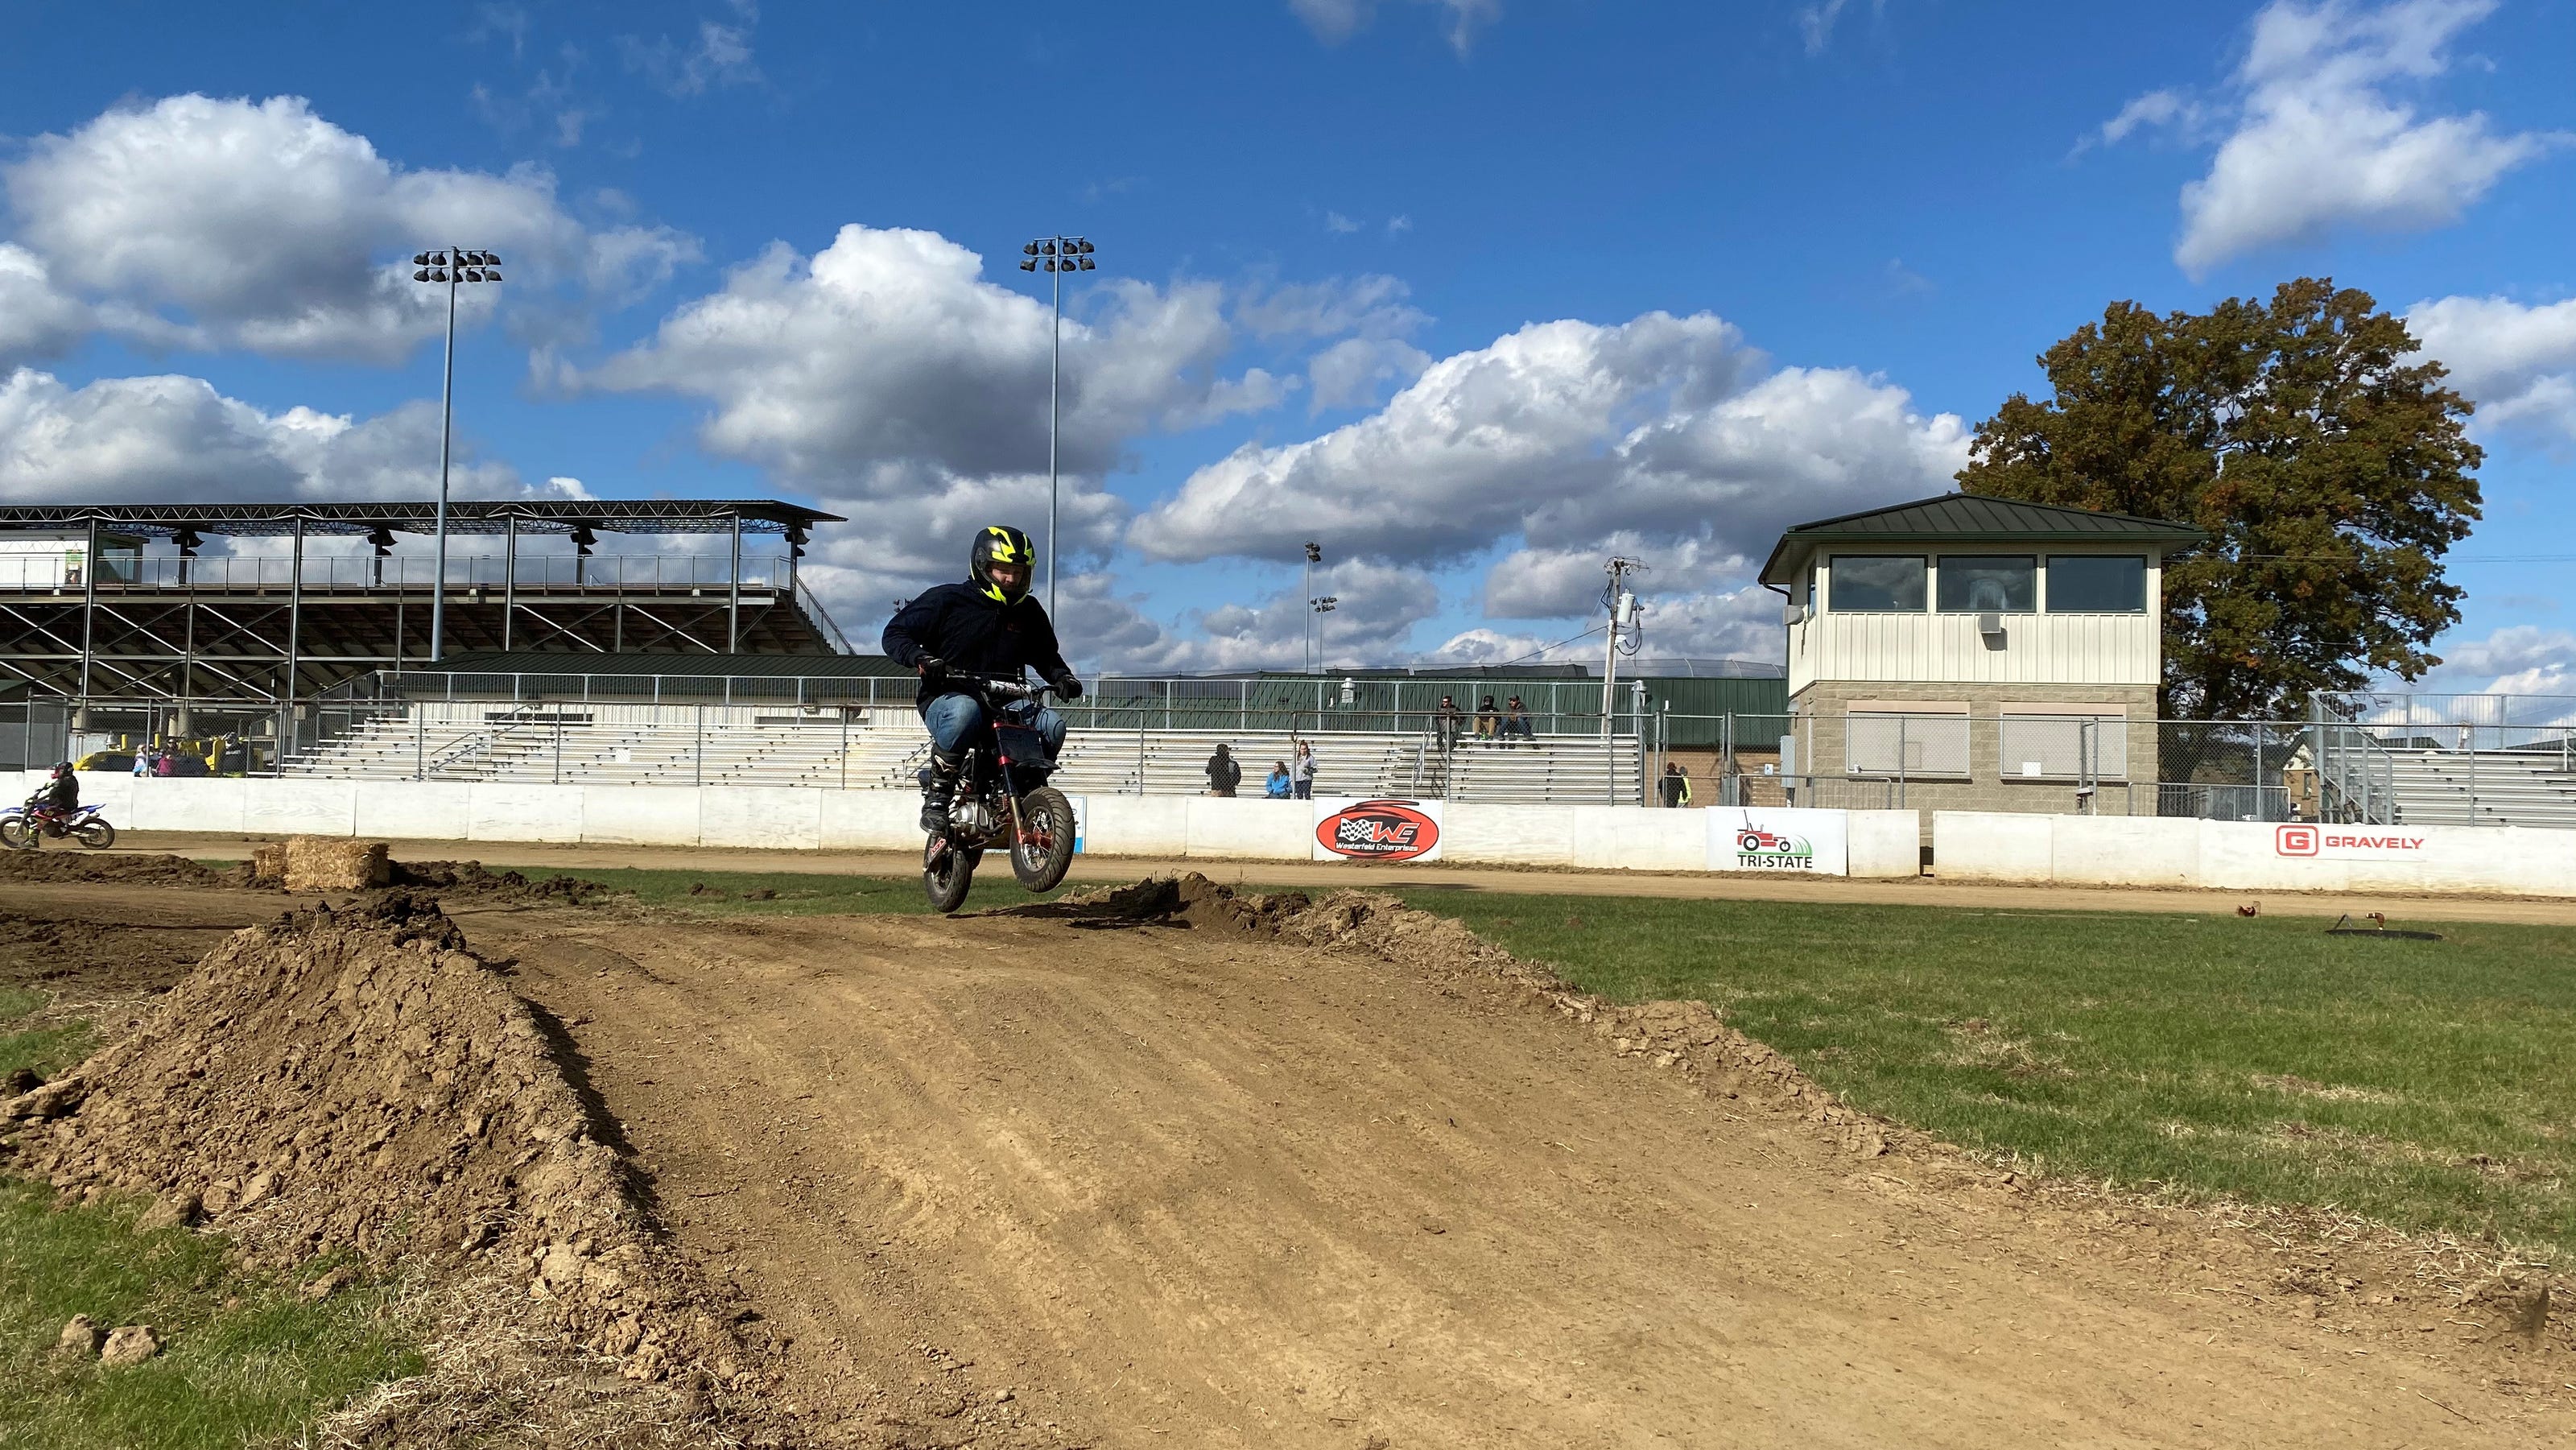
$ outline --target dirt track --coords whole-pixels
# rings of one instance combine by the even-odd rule
[[[568,1025],[594,1087],[625,1130],[686,1253],[743,1287],[793,1345],[790,1399],[897,1444],[966,1444],[967,1424],[938,1411],[1008,1392],[1024,1426],[972,1442],[1119,1446],[2370,1445],[2541,1443],[2573,1431],[2565,1350],[2479,1343],[2426,1299],[2312,1319],[2262,1249],[2179,1217],[2044,1206],[1924,1154],[1860,1161],[1791,1117],[1702,1095],[1493,986],[1409,972],[1383,962],[1168,924],[1099,929],[1048,919],[813,918],[691,923],[562,910],[480,911],[457,907],[475,945],[520,958],[516,986]],[[888,1416],[869,1386],[893,1387],[916,1408]]]

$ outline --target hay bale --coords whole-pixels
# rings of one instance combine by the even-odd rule
[[[358,890],[386,885],[391,877],[387,842],[296,835],[286,842],[283,881],[288,891]]]
[[[251,858],[252,877],[255,884],[282,885],[286,876],[287,850],[285,843],[273,843],[255,846]]]

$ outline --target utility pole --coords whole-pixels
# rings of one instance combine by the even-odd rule
[[[1625,575],[1646,569],[1642,563],[1614,555],[1605,566],[1611,579],[1602,596],[1609,615],[1606,636],[1604,684],[1602,702],[1602,734],[1606,740],[1611,734],[1615,696],[1616,662],[1621,652],[1622,630],[1630,631],[1629,653],[1636,648],[1636,629],[1640,606],[1636,595],[1625,586]]]

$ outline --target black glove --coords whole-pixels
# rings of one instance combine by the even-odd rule
[[[1068,701],[1081,699],[1084,687],[1078,677],[1068,670],[1051,678],[1050,683],[1060,697]]]
[[[944,680],[947,670],[947,664],[945,660],[935,655],[924,652],[916,657],[916,670],[921,678],[934,683]]]

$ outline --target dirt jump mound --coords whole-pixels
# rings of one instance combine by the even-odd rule
[[[735,1315],[660,1261],[645,1201],[558,1028],[508,989],[499,968],[474,954],[428,896],[397,891],[336,911],[320,907],[234,934],[170,992],[137,1030],[58,1079],[0,1105],[0,1129],[12,1133],[9,1167],[74,1191],[99,1186],[156,1194],[161,1222],[210,1222],[256,1262],[290,1268],[323,1254],[352,1251],[370,1263],[476,1270],[522,1286],[542,1325],[614,1364],[626,1381],[657,1384],[709,1413],[760,1382],[755,1355],[726,1326]]]
[[[1310,946],[1359,949],[1433,981],[1490,983],[1592,1029],[1620,1055],[1643,1058],[1723,1097],[1751,1099],[1788,1110],[1837,1134],[1845,1146],[1864,1158],[1883,1155],[1902,1132],[1894,1124],[1851,1107],[1798,1069],[1787,1057],[1735,1030],[1704,1002],[1663,1002],[1623,1006],[1570,987],[1552,974],[1482,939],[1457,920],[1414,909],[1385,893],[1343,890],[1317,898],[1301,892],[1247,894],[1191,872],[1070,897],[1046,905],[1005,909],[1002,914],[1066,916],[1077,927],[1109,928],[1157,923],[1279,939]]]

